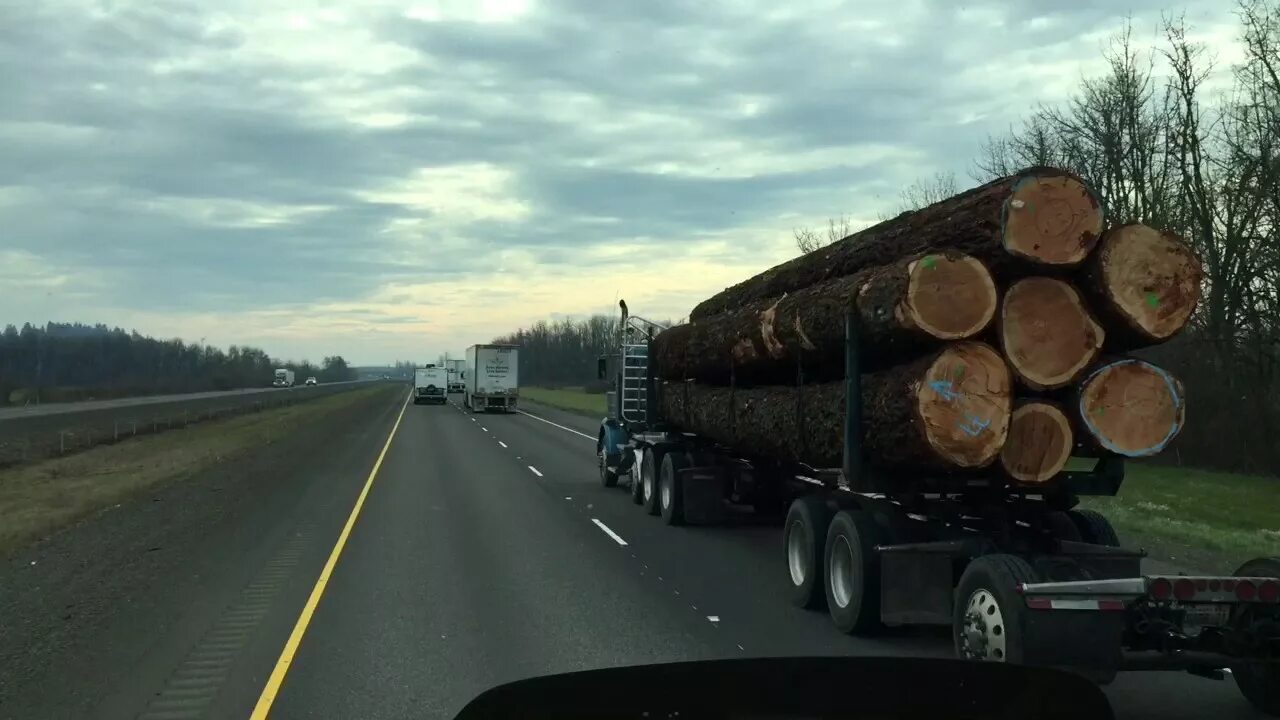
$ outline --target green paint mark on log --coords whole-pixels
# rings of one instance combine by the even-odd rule
[[[936,265],[936,261],[934,257],[930,255],[931,256],[925,256],[922,260],[922,264],[925,269],[934,269]]]
[[[1152,308],[1156,308],[1159,304],[1159,300],[1156,294],[1149,292],[1146,296],[1146,304]]]

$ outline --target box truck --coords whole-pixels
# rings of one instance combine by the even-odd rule
[[[518,397],[518,347],[511,345],[489,345],[474,345],[467,349],[464,370],[465,378],[464,403],[473,413],[493,409],[509,412],[517,409]]]
[[[444,404],[447,400],[447,390],[448,384],[447,369],[441,366],[429,365],[425,367],[416,368],[414,374],[414,389],[413,400],[415,404],[428,403]]]
[[[465,391],[466,363],[465,359],[449,359],[444,362],[449,372],[449,393],[461,393]]]

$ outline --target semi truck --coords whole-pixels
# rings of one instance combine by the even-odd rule
[[[414,369],[414,391],[413,398],[414,404],[429,403],[445,404],[447,400],[448,376],[447,369],[442,366],[432,364]]]
[[[295,375],[294,371],[286,368],[279,368],[274,371],[273,387],[292,387],[295,382]]]
[[[517,409],[519,392],[518,375],[518,349],[515,345],[489,344],[472,346],[466,349],[465,365],[463,372],[465,376],[464,405],[473,413],[492,410],[510,412]]]
[[[862,451],[860,364],[856,317],[846,318],[843,459],[840,468],[810,467],[782,458],[736,452],[662,419],[657,370],[649,364],[651,341],[666,327],[628,313],[624,303],[617,351],[598,359],[598,376],[611,384],[596,446],[599,477],[604,487],[616,487],[624,477],[634,503],[669,525],[722,523],[736,512],[753,512],[782,519],[778,570],[794,606],[826,610],[837,632],[869,636],[888,626],[949,625],[955,654],[965,659],[1066,668],[1104,684],[1127,670],[1170,670],[1224,680],[1229,674],[1247,700],[1265,714],[1280,714],[1280,557],[1247,560],[1233,573],[1208,576],[1142,572],[1143,552],[1123,548],[1106,516],[1078,505],[1080,497],[1117,495],[1125,478],[1122,458],[1094,456],[1091,470],[1065,471],[1046,485],[1018,488],[995,471],[951,477],[894,478],[865,462]]]
[[[465,383],[466,375],[466,359],[447,359],[445,362],[449,372],[449,393],[461,393],[465,391],[466,387]]]

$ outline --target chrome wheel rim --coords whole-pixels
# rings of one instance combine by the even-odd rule
[[[1006,658],[1006,630],[1001,608],[993,593],[985,588],[978,588],[972,592],[968,599],[964,616],[963,626],[960,630],[960,645],[963,657],[967,659],[997,662],[1004,662]]]
[[[661,485],[661,499],[662,507],[667,508],[671,507],[671,500],[672,490],[670,482],[663,482]]]
[[[853,570],[854,562],[852,550],[847,537],[840,534],[833,545],[828,569],[833,599],[839,608],[848,608],[854,593]]]
[[[653,496],[653,478],[651,472],[643,472],[643,495],[646,502],[650,501]]]
[[[789,526],[787,534],[787,554],[789,571],[794,586],[802,586],[807,576],[807,568],[805,534],[805,529],[802,523],[797,520]]]

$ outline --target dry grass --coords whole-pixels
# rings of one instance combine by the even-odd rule
[[[163,482],[184,479],[212,465],[256,447],[272,443],[314,419],[359,402],[386,389],[381,387],[349,391],[297,405],[193,425],[189,428],[92,448],[82,453],[0,470],[0,553],[123,500],[136,493]]]

